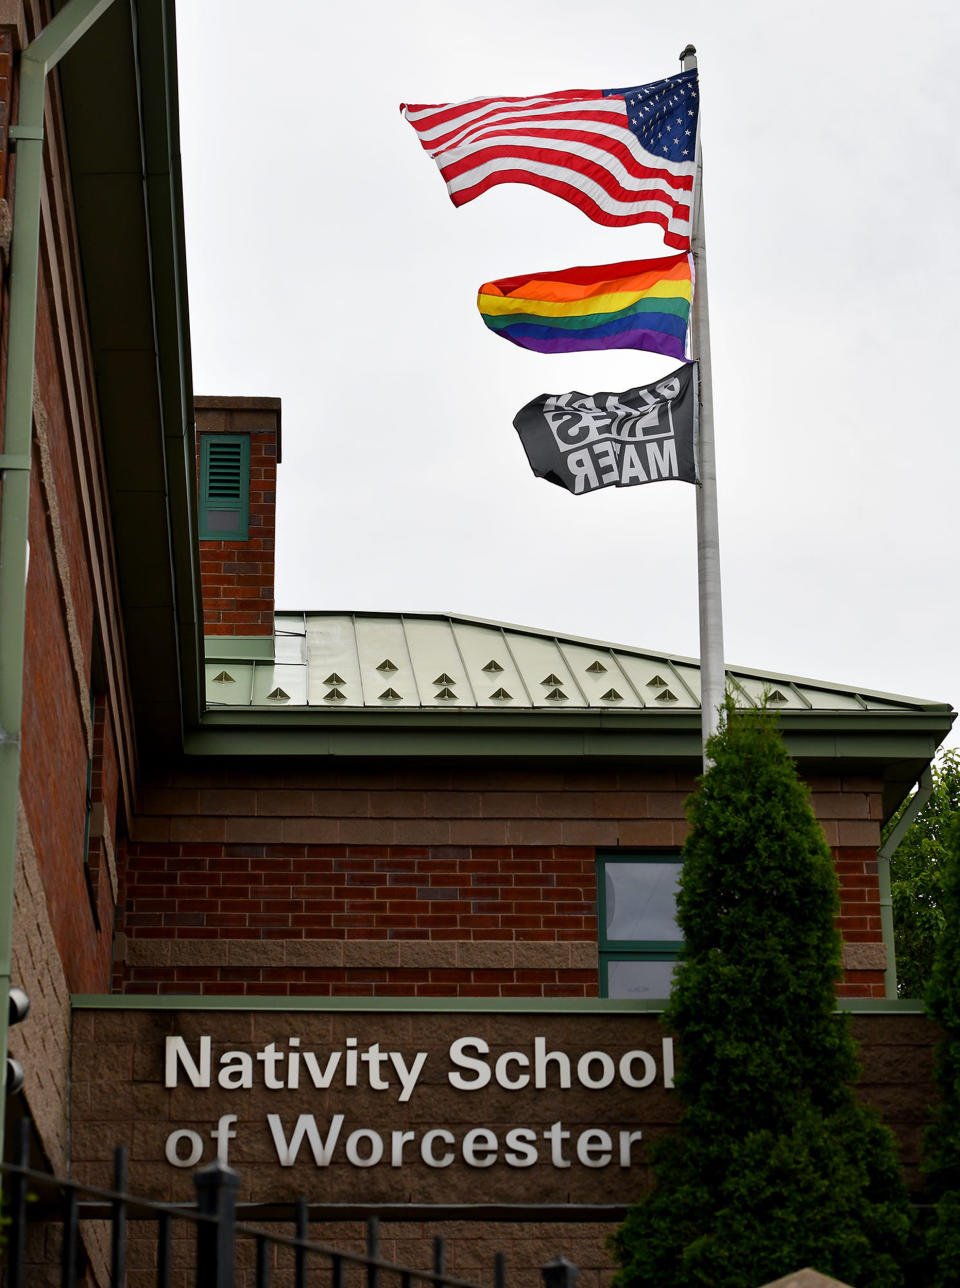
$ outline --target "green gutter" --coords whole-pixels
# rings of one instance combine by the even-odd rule
[[[931,796],[933,788],[932,770],[929,764],[919,777],[917,790],[908,803],[896,825],[878,851],[878,876],[881,917],[882,939],[887,951],[887,964],[885,972],[885,997],[897,998],[897,979],[892,901],[891,860],[908,829]]]
[[[16,143],[16,187],[14,196],[7,380],[4,414],[4,451],[0,461],[3,481],[0,520],[0,1071],[5,1083],[7,1036],[7,997],[12,979],[12,915],[17,847],[17,822],[20,778],[26,591],[40,224],[43,175],[44,108],[46,76],[114,1],[110,0],[70,0],[20,55],[18,123],[9,130]],[[0,1153],[2,1157],[2,1119],[0,1115]]]

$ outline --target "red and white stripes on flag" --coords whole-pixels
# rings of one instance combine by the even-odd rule
[[[441,171],[453,204],[460,206],[500,183],[523,183],[540,188],[574,204],[595,222],[610,226],[627,226],[645,222],[660,224],[666,245],[679,250],[689,249],[691,200],[694,175],[695,114],[678,78],[632,89],[608,91],[573,90],[521,98],[480,98],[457,104],[401,104],[402,112]]]

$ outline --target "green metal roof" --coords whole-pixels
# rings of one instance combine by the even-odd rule
[[[501,711],[694,711],[700,707],[700,662],[693,658],[459,615],[411,613],[356,613],[325,611],[275,614],[274,660],[238,660],[223,637],[206,638],[206,701],[208,709],[235,708],[340,710]],[[951,712],[948,704],[732,665],[727,668],[727,687],[739,703],[793,712]]]
[[[384,760],[414,759],[626,765],[699,772],[701,754],[698,659],[459,615],[328,612],[276,613],[273,660],[250,658],[230,639],[206,637],[206,708],[199,722],[184,738],[187,754],[258,758],[268,756]],[[727,668],[727,686],[741,705],[767,704],[780,712],[780,727],[789,751],[806,775],[866,773],[881,778],[885,818],[902,802],[950,729],[955,715],[949,704],[733,665]]]

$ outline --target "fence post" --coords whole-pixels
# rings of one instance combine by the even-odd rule
[[[11,1288],[24,1288],[24,1248],[26,1233],[26,1205],[27,1181],[24,1176],[14,1174],[6,1183],[8,1188],[5,1194],[9,1204],[9,1215],[11,1223],[8,1236],[8,1283]],[[31,1120],[26,1116],[21,1120],[14,1163],[21,1168],[29,1168]]]
[[[127,1208],[126,1199],[128,1179],[127,1174],[127,1152],[125,1146],[117,1146],[114,1151],[114,1166],[113,1185],[114,1191],[122,1197],[113,1200],[111,1206],[111,1264],[112,1268],[111,1283],[116,1288],[125,1288],[126,1280],[126,1226]]]
[[[308,1201],[305,1196],[299,1196],[296,1201],[295,1210],[295,1234],[299,1245],[295,1250],[295,1276],[294,1280],[295,1288],[306,1288],[307,1282],[307,1249],[303,1245],[307,1243],[309,1238],[309,1214]]]
[[[541,1272],[544,1288],[574,1288],[575,1282],[579,1274],[579,1268],[561,1255],[542,1267]]]
[[[235,1223],[236,1192],[240,1183],[240,1174],[221,1162],[217,1160],[194,1174],[193,1180],[198,1192],[198,1212],[202,1217],[211,1218],[197,1222],[197,1282],[203,1284],[205,1288],[233,1288],[234,1276]]]
[[[369,1259],[367,1267],[367,1288],[378,1288],[378,1268],[371,1262],[379,1257],[380,1252],[379,1233],[379,1217],[372,1216],[367,1218],[366,1229],[366,1255]]]
[[[494,1288],[506,1288],[506,1254],[501,1251],[495,1254],[494,1261]]]

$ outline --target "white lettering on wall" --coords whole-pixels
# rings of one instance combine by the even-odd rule
[[[508,1132],[506,1138],[507,1151],[504,1156],[506,1162],[509,1166],[518,1167],[526,1167],[534,1165],[538,1159],[538,1152],[535,1146],[537,1138],[537,1133],[529,1128],[515,1128]]]
[[[285,1117],[280,1113],[266,1114],[266,1124],[281,1167],[312,1161],[316,1167],[329,1167],[335,1159],[365,1170],[383,1163],[395,1169],[420,1161],[431,1169],[445,1169],[459,1159],[469,1168],[487,1169],[499,1161],[511,1168],[529,1168],[538,1163],[565,1170],[575,1163],[592,1170],[614,1165],[626,1169],[636,1164],[635,1147],[644,1139],[641,1130],[580,1125],[581,1102],[577,1102],[571,1128],[559,1117],[551,1123],[497,1130],[480,1122],[475,1125],[425,1127],[422,1113],[415,1114],[413,1127],[382,1128],[348,1121],[349,1101],[343,1094],[358,1086],[393,1096],[398,1105],[408,1103],[421,1084],[430,1052],[391,1050],[374,1041],[363,1048],[356,1037],[344,1037],[341,1047],[305,1049],[299,1036],[271,1040],[258,1049],[228,1049],[215,1054],[211,1035],[164,1037],[164,1086],[235,1093],[261,1087],[270,1091],[335,1091],[344,1110],[324,1119],[308,1112]],[[662,1037],[659,1054],[638,1048],[615,1054],[597,1048],[577,1054],[551,1047],[544,1035],[532,1035],[526,1049],[501,1049],[492,1033],[491,1040],[471,1034],[455,1038],[448,1047],[446,1081],[458,1092],[476,1092],[492,1086],[508,1092],[545,1091],[550,1110],[564,1103],[558,1093],[581,1089],[597,1093],[617,1085],[639,1091],[659,1083],[668,1090],[674,1086],[674,1040]],[[227,1113],[204,1133],[189,1129],[171,1130],[163,1148],[168,1163],[179,1168],[195,1167],[202,1159],[208,1134],[219,1159],[227,1164],[230,1141],[237,1138],[238,1113]]]
[[[470,1166],[482,1168],[492,1166],[496,1161],[499,1145],[498,1139],[495,1133],[487,1128],[480,1127],[469,1130],[464,1137],[462,1148],[464,1161]]]
[[[581,1084],[590,1089],[602,1089],[611,1085],[616,1075],[616,1070],[613,1059],[607,1053],[599,1051],[589,1051],[580,1057],[577,1064],[577,1075]],[[600,1073],[593,1073],[594,1066],[599,1066]]]
[[[449,1049],[449,1056],[452,1063],[460,1068],[474,1070],[477,1076],[469,1080],[453,1070],[448,1075],[448,1080],[457,1089],[471,1091],[481,1089],[489,1083],[491,1075],[489,1067],[486,1062],[466,1053],[471,1048],[483,1054],[489,1053],[489,1045],[484,1039],[475,1037],[463,1037],[453,1042]]]
[[[373,1166],[380,1162],[384,1153],[384,1143],[380,1134],[370,1129],[361,1128],[354,1131],[349,1135],[346,1141],[345,1151],[347,1160],[355,1166],[360,1167],[368,1167]],[[360,1146],[361,1142],[365,1142],[365,1152],[361,1152]]]
[[[173,1132],[168,1136],[165,1147],[165,1156],[168,1162],[177,1167],[182,1168],[194,1167],[199,1162],[203,1152],[203,1142],[199,1133],[188,1129],[180,1129]],[[180,1149],[181,1142],[189,1143],[189,1153],[181,1156]]]
[[[451,1129],[439,1127],[424,1132],[418,1143],[415,1130],[378,1131],[367,1127],[353,1128],[344,1135],[345,1115],[335,1113],[326,1126],[319,1124],[313,1114],[300,1114],[288,1134],[280,1115],[270,1113],[267,1119],[279,1162],[286,1167],[295,1165],[306,1141],[316,1167],[329,1167],[339,1156],[355,1167],[368,1168],[388,1159],[391,1167],[400,1167],[417,1154],[429,1168],[442,1169],[451,1166],[459,1156],[468,1167],[483,1169],[493,1166],[500,1157],[511,1168],[527,1168],[543,1160],[558,1169],[570,1169],[574,1157],[581,1165],[593,1169],[608,1167],[616,1159],[620,1167],[626,1169],[634,1165],[633,1146],[643,1139],[641,1130],[620,1129],[617,1133],[604,1128],[567,1129],[560,1119],[544,1128],[515,1127],[508,1130],[502,1141],[497,1131],[483,1126],[468,1128],[459,1139]],[[177,1159],[176,1166],[186,1167],[197,1161],[202,1144],[198,1133],[183,1131],[172,1134],[167,1146],[167,1158],[173,1163],[182,1140],[191,1144],[190,1160]]]
[[[178,1086],[178,1066],[182,1066],[184,1072],[194,1087],[211,1087],[211,1038],[203,1035],[199,1040],[199,1059],[195,1062],[183,1037],[168,1035],[165,1039],[165,1076],[164,1087],[169,1088]]]
[[[421,1142],[421,1157],[428,1166],[436,1168],[443,1168],[452,1164],[455,1156],[452,1150],[447,1150],[439,1159],[435,1154],[433,1148],[433,1141],[442,1139],[446,1144],[451,1146],[455,1144],[455,1138],[451,1132],[443,1128],[431,1130],[425,1133]]]
[[[294,1166],[304,1137],[308,1140],[317,1166],[328,1166],[344,1123],[343,1114],[334,1114],[326,1137],[321,1137],[314,1115],[301,1113],[298,1117],[288,1144],[279,1114],[270,1113],[266,1116],[281,1167]]]

